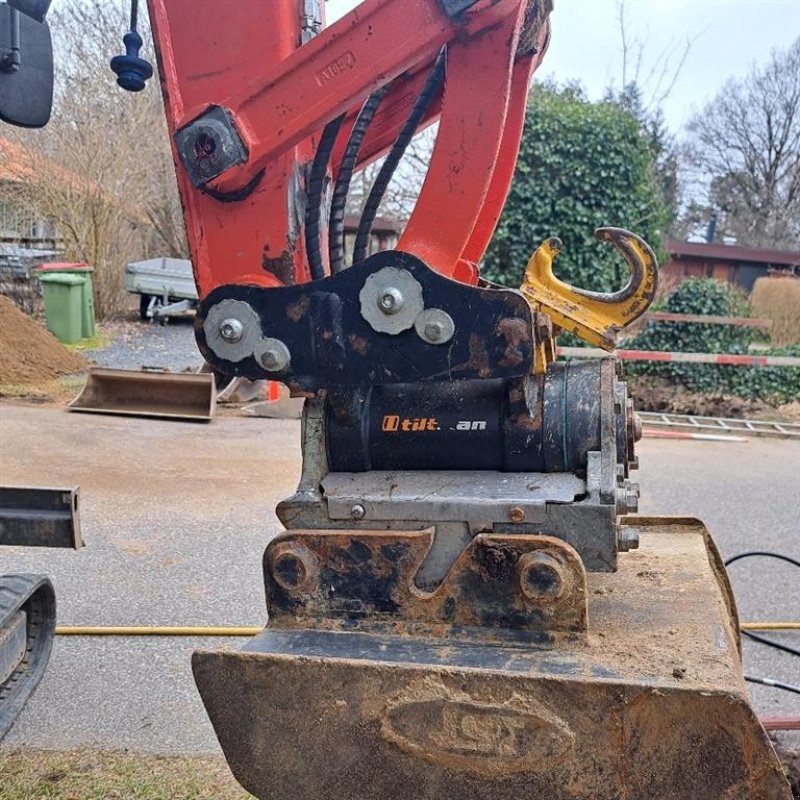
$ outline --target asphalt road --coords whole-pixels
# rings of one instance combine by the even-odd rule
[[[0,481],[7,484],[81,486],[81,518],[87,547],[80,551],[6,549],[1,555],[3,571],[46,571],[53,577],[59,601],[59,623],[66,625],[261,625],[266,620],[260,562],[266,541],[280,529],[273,506],[295,489],[299,468],[299,424],[295,421],[222,417],[207,425],[70,414],[60,410],[0,404]],[[47,676],[2,747],[57,749],[88,747],[168,754],[218,752],[218,745],[192,681],[188,657],[196,647],[240,646],[241,640],[63,638],[57,638]],[[763,440],[734,444],[649,440],[641,443],[642,512],[698,516],[706,521],[726,557],[745,550],[772,549],[800,558],[800,444]],[[788,566],[760,559],[735,565],[731,570],[742,619],[800,619],[800,579]],[[800,683],[798,661],[756,644],[745,648],[746,672]],[[752,694],[759,714],[800,714],[800,696],[755,686]],[[800,635],[784,636],[799,647]]]

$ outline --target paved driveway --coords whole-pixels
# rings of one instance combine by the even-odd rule
[[[80,552],[9,549],[0,554],[3,571],[47,571],[56,582],[60,624],[141,625],[261,625],[265,618],[260,562],[266,541],[280,529],[272,508],[295,489],[299,468],[299,423],[293,421],[224,417],[206,425],[71,414],[58,410],[0,404],[0,481],[36,485],[81,485],[82,523],[87,547]],[[3,746],[65,749],[83,746],[170,754],[218,752],[218,747],[193,683],[188,660],[193,648],[220,645],[220,640],[58,638],[46,678]],[[746,549],[775,549],[800,557],[800,444],[757,440],[740,445],[650,440],[640,448],[645,513],[673,513],[703,517],[727,556]],[[733,575],[743,619],[800,617],[800,579],[786,567],[762,561],[734,566]],[[746,668],[753,673],[798,682],[798,668],[791,658],[758,646],[746,646]],[[800,697],[758,687],[754,692],[757,709],[763,714],[800,713]],[[237,648],[242,640],[230,639],[223,644]]]

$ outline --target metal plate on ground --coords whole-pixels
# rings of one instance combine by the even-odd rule
[[[206,422],[213,418],[216,402],[216,392],[213,375],[209,373],[179,373],[107,369],[91,369],[80,395],[68,406],[70,411],[163,418]]]
[[[53,488],[13,487],[2,486],[0,490],[0,546],[49,547],[62,547],[78,549],[83,546],[79,521],[79,488],[63,489]]]

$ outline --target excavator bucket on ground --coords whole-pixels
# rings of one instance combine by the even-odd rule
[[[216,402],[216,392],[213,375],[208,373],[178,373],[151,371],[135,371],[97,368],[90,371],[81,393],[68,407],[72,411],[177,419],[193,421],[209,421],[213,418]]]
[[[232,771],[243,786],[258,798],[395,799],[515,800],[523,796],[554,800],[777,800],[790,797],[779,762],[748,701],[740,664],[738,622],[730,588],[715,546],[702,524],[690,519],[628,517],[622,533],[640,536],[640,548],[620,562],[618,573],[584,573],[572,550],[547,537],[503,535],[479,537],[434,593],[421,593],[414,585],[414,572],[431,541],[431,531],[398,535],[344,531],[280,537],[267,551],[265,566],[271,613],[269,626],[240,652],[197,652],[193,661],[196,680]]]

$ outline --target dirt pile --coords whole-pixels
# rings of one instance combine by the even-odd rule
[[[637,376],[626,380],[636,411],[732,418],[763,418],[777,415],[782,416],[781,412],[784,406],[773,407],[763,402],[729,395],[712,395],[688,392],[685,388],[671,383],[666,379],[649,376]]]
[[[0,296],[0,384],[31,384],[49,380],[85,369],[87,364],[82,356],[67,349],[46,329],[18,309],[11,300],[4,296]]]

